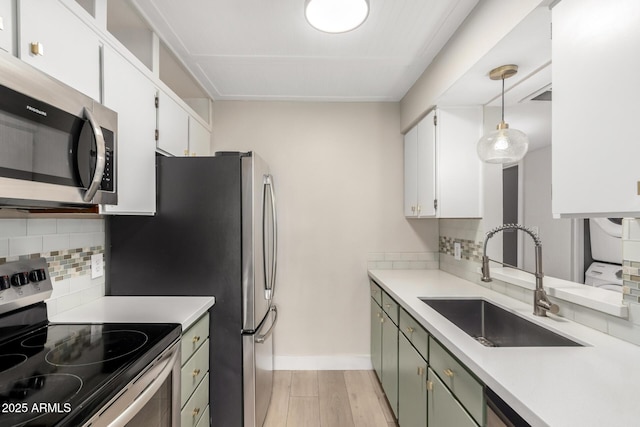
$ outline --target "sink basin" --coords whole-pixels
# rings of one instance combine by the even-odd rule
[[[419,298],[426,304],[435,310],[469,335],[484,345],[490,347],[550,347],[569,346],[573,347],[582,345],[527,320],[511,312],[497,306],[482,299],[457,299]]]

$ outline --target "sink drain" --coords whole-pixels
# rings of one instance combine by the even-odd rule
[[[475,337],[476,340],[483,345],[487,347],[497,347],[497,345],[492,342],[484,337],[482,336],[478,336],[480,337]]]

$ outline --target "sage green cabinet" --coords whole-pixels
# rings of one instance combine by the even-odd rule
[[[371,353],[372,364],[378,378],[380,381],[382,378],[382,310],[373,297],[371,299]]]
[[[382,378],[381,380],[383,388],[394,414],[397,419],[398,411],[398,327],[393,322],[386,312],[383,311],[382,326]]]
[[[403,334],[399,334],[398,369],[398,419],[400,427],[426,427],[427,423],[427,363]]]
[[[430,389],[427,401],[428,409],[428,427],[478,427],[474,421],[430,367],[428,370],[428,380],[427,387]]]

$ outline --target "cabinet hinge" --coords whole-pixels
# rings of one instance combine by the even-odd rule
[[[435,126],[437,126],[437,115],[434,115],[433,120],[434,127]]]
[[[158,141],[159,139],[159,131],[157,128],[155,131],[155,141]]]
[[[434,199],[434,208],[436,211],[438,207],[438,203],[437,199]]]
[[[159,97],[157,96],[155,96],[155,108],[159,108]]]

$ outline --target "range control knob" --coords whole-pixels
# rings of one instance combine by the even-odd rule
[[[35,269],[37,270],[33,270],[29,273],[28,277],[31,282],[40,282],[46,279],[46,273],[44,269]]]
[[[18,272],[20,273],[16,273],[11,276],[11,282],[13,286],[23,286],[29,283],[29,279],[28,274],[27,272]]]
[[[0,276],[0,291],[8,289],[11,285],[10,281],[10,277],[7,275],[4,275]]]

